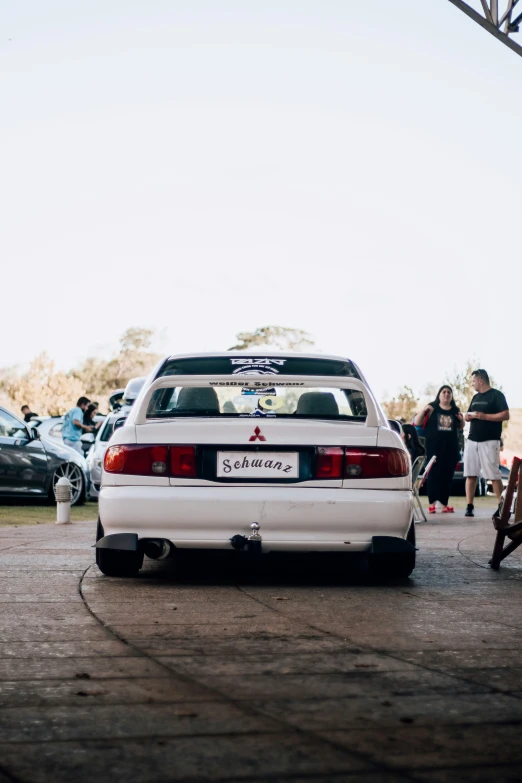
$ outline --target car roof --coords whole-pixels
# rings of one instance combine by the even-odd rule
[[[323,353],[309,353],[293,351],[284,351],[269,349],[261,351],[257,350],[228,351],[184,354],[172,354],[165,356],[165,360],[183,359],[190,358],[225,357],[238,357],[242,358],[251,356],[262,357],[266,356],[275,357],[292,357],[304,359],[316,359],[342,361],[351,361],[348,357]]]
[[[126,386],[124,392],[123,397],[124,403],[128,400],[135,400],[144,385],[146,380],[146,376],[144,376],[131,378]]]
[[[257,351],[225,351],[172,355],[165,358],[157,365],[152,376],[154,380],[169,375],[203,375],[254,374],[258,372],[263,375],[284,373],[285,375],[343,377],[354,377],[366,383],[364,376],[355,362],[345,357],[322,353],[287,351]],[[265,365],[281,365],[281,367],[262,367]],[[231,365],[238,365],[236,369]]]
[[[113,421],[123,417],[127,417],[130,412],[132,406],[127,405],[123,405],[121,408],[116,411],[111,411],[105,418],[109,421]]]

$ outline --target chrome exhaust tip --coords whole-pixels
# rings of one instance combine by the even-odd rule
[[[172,546],[169,541],[160,539],[150,539],[145,541],[143,549],[144,553],[148,558],[156,560],[164,560],[171,554]]]

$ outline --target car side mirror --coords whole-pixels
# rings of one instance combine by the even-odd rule
[[[388,423],[391,429],[401,436],[402,434],[402,427],[400,423],[396,420],[388,419]]]
[[[114,424],[113,430],[119,429],[120,428],[124,425],[126,421],[126,417],[122,417],[122,418],[117,419]]]
[[[93,433],[84,433],[86,434],[82,435],[80,439],[82,443],[86,444],[90,444],[94,443],[95,437]]]
[[[35,426],[29,426],[28,430],[29,436],[29,440],[35,440],[40,439],[40,434],[37,427]]]

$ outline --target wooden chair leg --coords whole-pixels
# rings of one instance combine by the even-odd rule
[[[504,531],[500,530],[497,533],[496,537],[492,556],[489,562],[492,569],[497,570],[499,569],[500,563],[503,558],[503,548],[504,542],[506,535]]]
[[[493,569],[498,570],[501,561],[519,546],[522,542],[522,536],[519,535],[519,530],[518,523],[521,521],[516,512],[513,526],[509,524],[514,493],[518,482],[519,490],[517,497],[517,509],[522,481],[522,459],[514,457],[500,517],[493,516],[493,524],[497,532],[492,556],[489,562]],[[510,544],[504,549],[504,542],[507,535],[514,537]]]
[[[510,554],[517,548],[522,544],[522,538],[519,538],[510,542],[503,550],[501,556],[501,561]]]

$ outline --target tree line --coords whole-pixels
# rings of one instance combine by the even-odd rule
[[[27,404],[40,415],[62,415],[83,395],[99,402],[102,410],[107,409],[108,398],[114,390],[125,387],[131,378],[148,374],[161,357],[151,349],[154,335],[153,330],[132,326],[121,335],[117,351],[108,359],[91,356],[78,366],[66,372],[57,369],[55,362],[46,352],[39,354],[31,363],[28,369],[21,373],[16,366],[0,371],[0,404],[18,413],[22,405]],[[314,345],[313,339],[304,330],[278,326],[264,326],[249,332],[241,332],[236,335],[236,343],[227,350],[245,350],[270,348],[278,350],[301,350]]]
[[[15,367],[0,371],[0,403],[17,412],[24,403],[41,415],[60,415],[67,411],[79,396],[84,395],[99,402],[102,409],[106,408],[108,397],[115,389],[123,388],[131,378],[148,374],[161,357],[151,349],[154,336],[153,330],[132,326],[121,335],[118,348],[110,358],[89,357],[78,366],[66,372],[57,369],[54,361],[45,351],[34,359],[27,370],[20,373]],[[267,349],[300,351],[313,350],[315,345],[313,337],[304,330],[279,326],[262,326],[250,332],[241,332],[236,335],[236,342],[227,350],[262,350]],[[426,387],[421,395],[405,384],[394,397],[381,401],[388,418],[411,420],[420,407],[421,396],[435,397],[438,387],[431,385]],[[444,379],[453,389],[456,402],[462,410],[467,410],[474,392],[471,383],[471,374],[478,364],[470,360],[462,370],[455,371]]]
[[[40,415],[60,415],[67,411],[81,395],[87,395],[90,399],[99,401],[102,409],[107,407],[108,398],[111,392],[119,388],[124,388],[130,378],[144,375],[149,372],[160,357],[150,349],[154,331],[147,329],[133,327],[126,330],[120,338],[118,350],[108,359],[93,357],[87,358],[83,363],[67,372],[58,370],[52,358],[45,352],[36,357],[25,372],[19,373],[16,368],[5,369],[0,376],[0,403],[18,412],[23,404],[27,404]]]
[[[421,398],[434,400],[440,387],[434,384],[429,384],[419,393],[415,392],[409,385],[402,386],[398,393],[390,399],[382,401],[382,405],[388,417],[409,422],[418,411],[421,406]],[[459,408],[464,412],[468,410],[472,398],[475,392],[472,386],[472,372],[482,365],[476,360],[469,359],[463,368],[446,374],[442,382],[452,388],[455,401]],[[495,386],[494,381],[491,377],[491,385]]]

